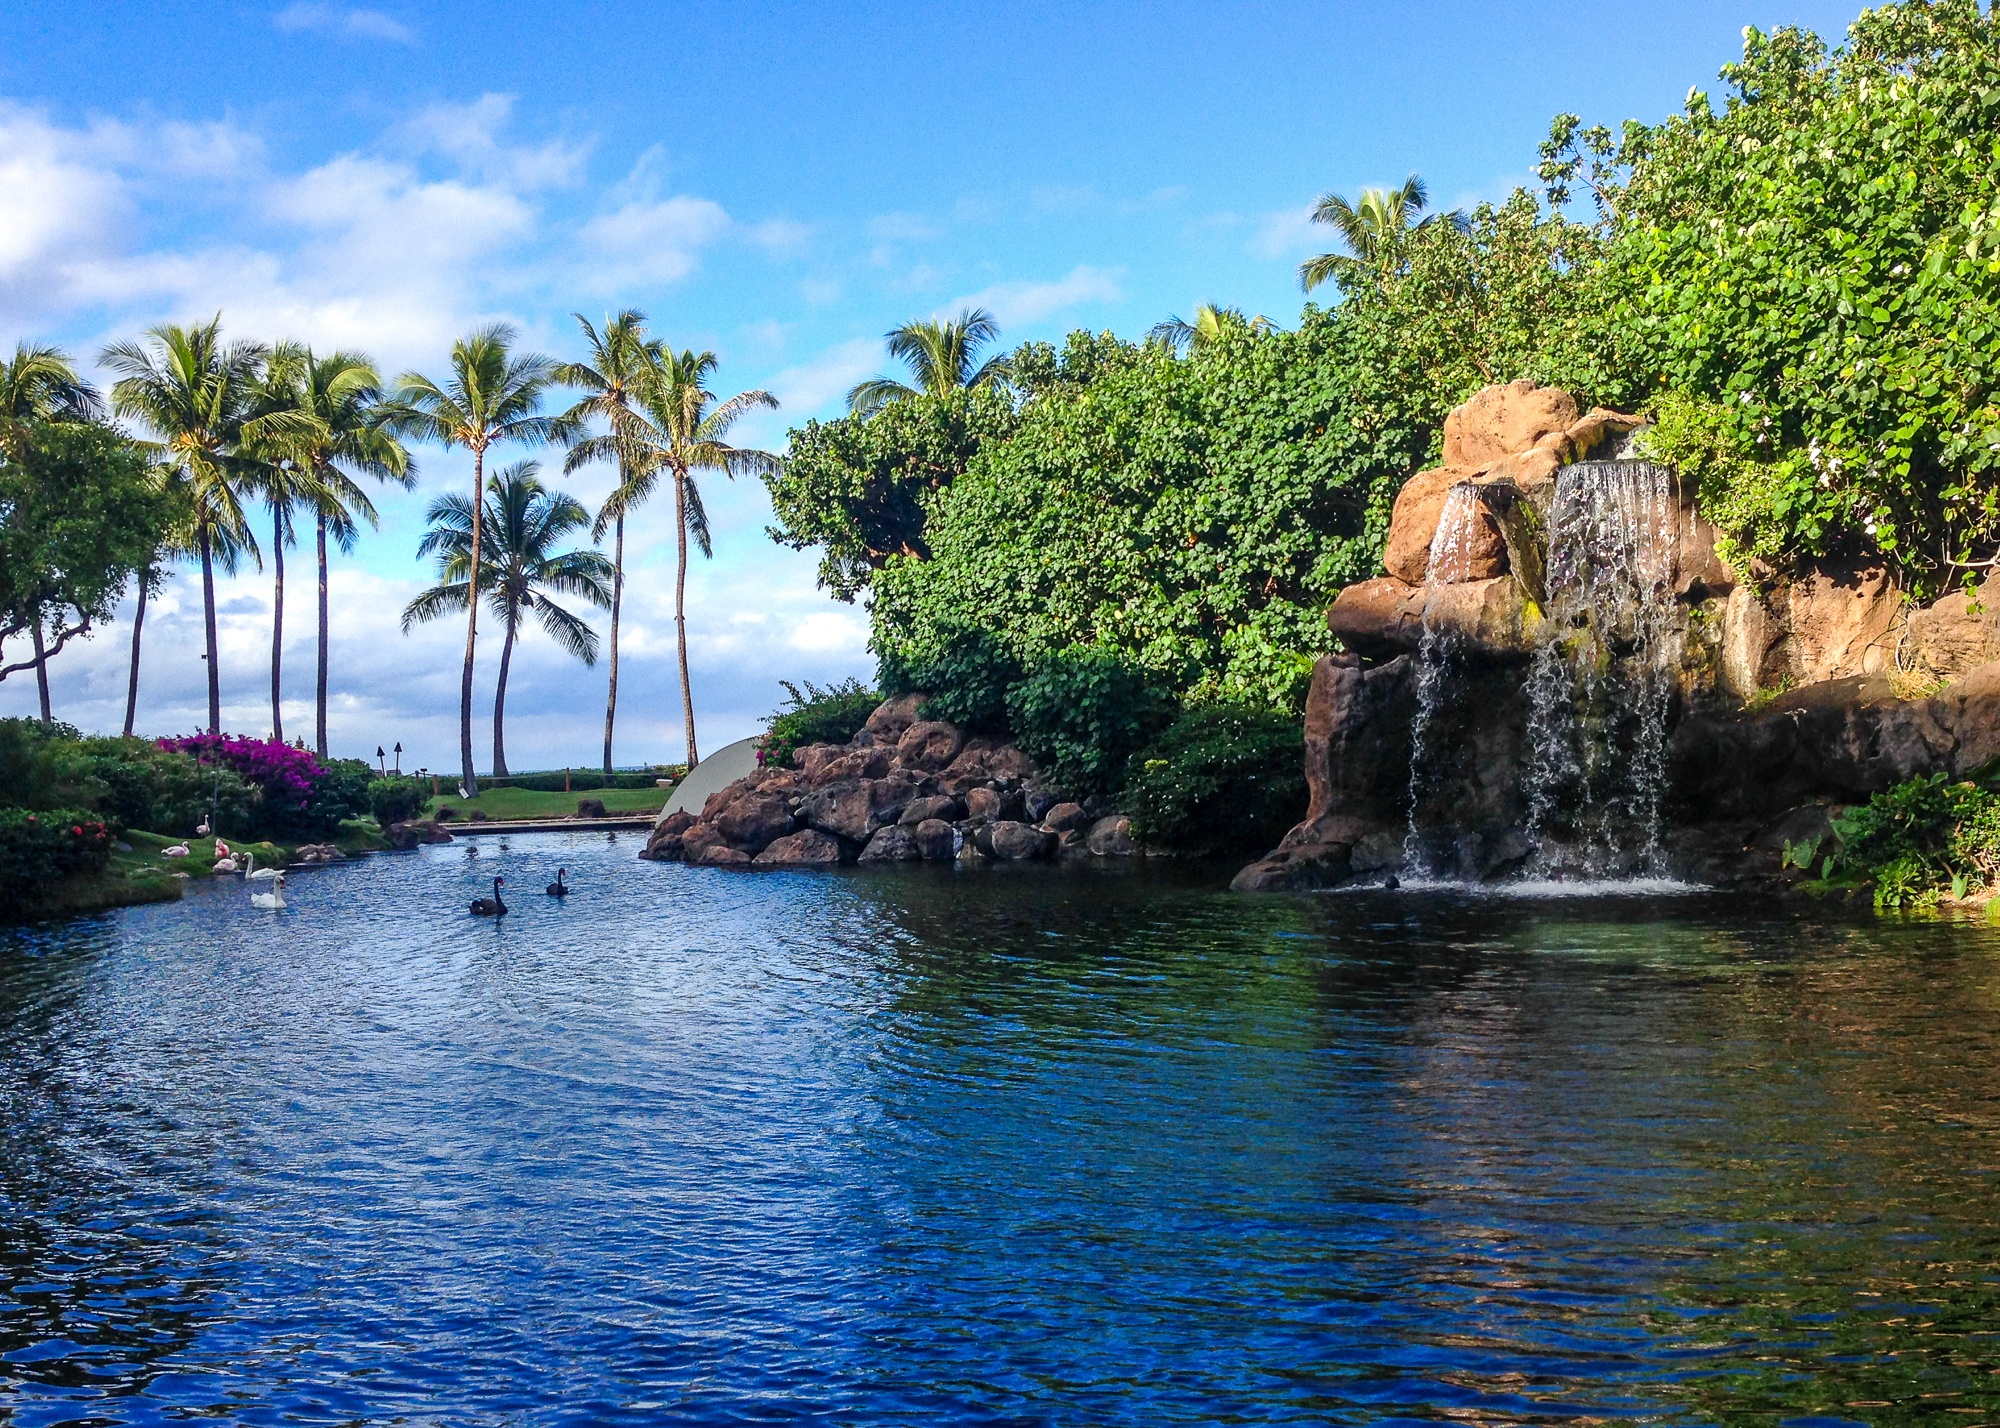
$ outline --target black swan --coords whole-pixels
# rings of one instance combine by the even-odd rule
[[[481,898],[473,900],[470,904],[470,913],[479,916],[495,916],[505,914],[509,909],[501,898],[500,887],[504,881],[503,877],[497,876],[493,878],[494,892],[492,898]]]
[[[566,868],[559,868],[556,880],[548,885],[545,890],[547,895],[559,898],[566,897],[570,890],[564,881]]]

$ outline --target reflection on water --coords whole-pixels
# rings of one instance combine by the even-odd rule
[[[582,834],[438,847],[293,878],[288,913],[252,912],[239,885],[95,921],[0,934],[0,1423],[128,1422],[197,1415],[259,1423],[793,1421],[860,1423],[1558,1421],[1977,1423],[2000,1420],[2000,937],[1983,929],[1820,920],[1702,896],[1549,903],[1386,893],[1293,901],[1228,896],[1204,870],[942,870],[758,877],[633,862],[635,843]],[[462,913],[495,871],[521,892],[498,923]],[[534,893],[562,862],[578,890],[564,905]]]

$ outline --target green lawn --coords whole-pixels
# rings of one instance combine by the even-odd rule
[[[483,812],[489,821],[567,817],[575,814],[580,799],[599,799],[609,814],[617,815],[653,813],[663,806],[672,791],[656,788],[582,790],[570,793],[537,791],[515,788],[497,788],[484,791],[479,799],[470,802],[453,796],[441,796],[430,801],[431,814],[442,808],[452,809],[452,821],[464,821],[472,808]]]

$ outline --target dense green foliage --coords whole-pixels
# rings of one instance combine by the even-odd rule
[[[407,821],[417,817],[430,800],[429,782],[412,776],[391,776],[373,778],[367,785],[366,798],[368,808],[379,824],[385,828],[394,823]]]
[[[75,875],[101,871],[110,860],[114,831],[92,814],[74,809],[35,811],[0,806],[0,904],[11,912],[34,902],[54,882]]]
[[[1736,465],[1702,487],[1711,514],[1747,554],[1772,560],[1837,553],[1884,554],[1918,578],[1948,575],[1955,561],[1989,553],[2000,530],[2000,27],[1971,0],[1912,0],[1863,12],[1835,54],[1806,31],[1747,32],[1743,61],[1723,71],[1731,90],[1719,114],[1704,93],[1692,92],[1684,112],[1657,126],[1628,124],[1619,139],[1560,120],[1544,168],[1561,193],[1580,181],[1595,187],[1607,240],[1602,270],[1586,275],[1605,347],[1648,389],[1711,405],[1699,419],[1662,428],[1656,450],[1674,460],[1727,439]]]
[[[1148,846],[1201,855],[1261,850],[1271,847],[1304,813],[1308,795],[1303,770],[1303,735],[1298,719],[1257,707],[1216,704],[1188,710],[1130,762],[1123,804],[1132,818],[1135,835]]]
[[[0,443],[0,663],[8,642],[40,621],[55,643],[108,617],[132,581],[154,561],[168,520],[168,506],[148,477],[146,459],[125,438],[103,426],[84,422],[10,422]]]
[[[1950,781],[1944,773],[1910,780],[1874,796],[1868,803],[1848,808],[1832,821],[1837,848],[1825,856],[1822,871],[1838,871],[1872,880],[1877,908],[1919,910],[1933,907],[1947,896],[1963,899],[1968,892],[2000,887],[2000,795],[1972,781]],[[1797,849],[1793,861],[1809,863],[1813,850]]]
[[[1172,717],[1171,698],[1151,683],[1144,670],[1124,655],[1102,647],[1072,646],[1043,655],[1007,692],[1007,715],[1018,742],[1073,798],[1113,790],[1122,785],[1127,759]]]
[[[822,688],[808,682],[802,687],[789,681],[779,681],[789,696],[783,708],[772,715],[758,749],[759,766],[788,767],[795,749],[818,743],[846,743],[856,735],[882,701],[884,696],[851,679]]]

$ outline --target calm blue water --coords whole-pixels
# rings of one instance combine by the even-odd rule
[[[635,863],[636,842],[583,834],[469,842],[292,877],[288,913],[253,913],[241,886],[197,888],[186,903],[0,936],[0,1423],[526,1423],[1122,1424],[1577,1421],[1975,1424],[2000,1421],[2000,934],[1974,929],[1776,916],[1725,900],[1511,902],[1383,893],[1296,901],[1230,897],[1203,870],[906,872],[755,876]],[[495,869],[509,874],[516,913],[494,924],[461,911]],[[539,894],[560,861],[577,889],[565,906]]]

